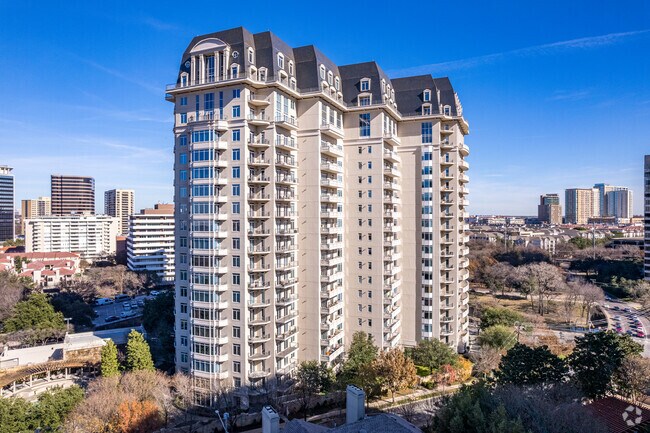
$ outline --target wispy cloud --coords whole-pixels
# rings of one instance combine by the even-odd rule
[[[165,22],[153,17],[145,17],[142,19],[142,23],[152,28],[157,30],[168,31],[179,30],[178,26],[174,24]]]
[[[650,29],[636,31],[612,33],[604,35],[587,37],[580,38],[526,47],[508,51],[452,61],[419,66],[390,71],[390,75],[402,76],[444,72],[455,70],[467,69],[483,65],[497,62],[510,57],[528,57],[540,55],[549,55],[572,50],[583,50],[612,45],[637,37],[646,37],[650,35]]]
[[[581,100],[586,98],[590,95],[591,91],[590,90],[568,91],[560,91],[562,90],[554,92],[551,96],[547,98],[547,101],[574,101]]]
[[[82,58],[81,61],[96,69],[105,73],[121,79],[125,81],[136,85],[154,94],[159,95],[161,94],[161,89],[146,82],[135,79],[128,75],[119,71],[109,68],[98,63],[87,59]]]

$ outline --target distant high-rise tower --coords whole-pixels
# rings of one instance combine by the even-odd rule
[[[0,244],[5,241],[14,239],[15,235],[14,197],[14,177],[12,173],[13,169],[7,166],[0,166]]]
[[[562,223],[562,216],[559,195],[554,193],[555,194],[546,194],[540,196],[540,202],[538,206],[538,220],[542,223],[557,225]]]
[[[80,176],[58,175],[51,175],[51,203],[52,215],[57,216],[63,216],[73,214],[95,214],[95,185],[93,177]]]
[[[569,224],[587,224],[590,217],[599,216],[599,201],[598,190],[594,188],[573,188],[565,190],[565,222]]]
[[[25,230],[25,220],[51,215],[51,197],[39,197],[36,199],[24,199],[21,203],[21,228],[23,235]]]
[[[129,217],[134,214],[134,190],[113,189],[105,192],[104,197],[104,213],[110,216],[117,217],[119,220],[118,230],[119,234],[127,234],[129,227]]]
[[[633,195],[632,191],[624,187],[615,187],[617,188],[606,193],[607,216],[612,216],[617,218],[628,219],[633,216]]]

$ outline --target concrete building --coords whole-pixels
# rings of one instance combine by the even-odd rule
[[[78,253],[83,260],[93,261],[116,253],[115,241],[117,234],[118,222],[117,218],[101,215],[70,215],[60,217],[52,216],[26,220],[25,247],[25,252],[69,252]]]
[[[25,220],[51,215],[51,201],[50,197],[39,197],[36,199],[26,199],[21,201],[21,229],[23,235],[25,231]]]
[[[272,379],[284,380],[302,360],[318,360],[337,367],[355,330],[369,332],[381,348],[413,344],[424,338],[436,338],[462,351],[468,340],[467,178],[469,148],[463,143],[469,127],[462,114],[462,106],[448,79],[419,76],[392,80],[373,62],[338,67],[314,46],[291,48],[270,32],[252,34],[241,27],[194,38],[183,55],[177,81],[168,87],[166,97],[175,107],[176,321],[177,370],[192,373],[196,394],[208,404],[220,385],[257,387]]]
[[[562,223],[562,214],[559,196],[558,194],[546,194],[540,196],[540,202],[538,206],[538,218],[539,222],[548,224],[557,225]]]
[[[52,215],[57,216],[64,216],[74,214],[88,214],[93,215],[95,212],[95,191],[94,178],[83,176],[57,175],[51,175],[51,207]]]
[[[110,216],[117,217],[119,221],[118,230],[118,234],[126,234],[129,229],[129,217],[134,214],[134,190],[114,189],[112,190],[105,191],[104,196],[104,213]]]
[[[644,238],[644,272],[646,280],[650,280],[650,155],[645,155],[644,160],[644,229],[645,233]]]
[[[174,245],[175,237],[174,208],[174,204],[156,204],[153,209],[142,209],[139,214],[131,215],[129,222],[129,233],[127,239],[127,265],[130,270],[138,272],[155,272],[159,277],[162,284],[174,284]]]
[[[565,190],[565,222],[568,224],[587,224],[589,218],[600,216],[600,202],[598,189],[592,188],[572,188]]]
[[[0,244],[7,240],[13,240],[15,236],[14,203],[14,177],[12,173],[13,169],[7,166],[0,166]]]
[[[629,220],[633,215],[633,192],[627,188],[619,187],[619,188],[608,192],[606,195],[607,215],[615,217],[617,219]]]

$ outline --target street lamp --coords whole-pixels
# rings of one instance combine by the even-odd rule
[[[226,424],[228,421],[229,417],[229,413],[227,412],[226,411],[223,415],[223,419],[222,417],[219,410],[217,410],[219,409],[215,410],[215,413],[218,417],[221,422],[222,425],[225,433],[228,433],[228,430]],[[225,423],[224,421],[225,419]]]

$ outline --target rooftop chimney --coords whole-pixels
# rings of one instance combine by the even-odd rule
[[[280,418],[277,412],[270,406],[265,406],[262,411],[262,433],[279,433],[279,424]]]
[[[346,423],[349,424],[362,420],[365,416],[365,395],[363,390],[353,385],[348,385],[346,391]]]

